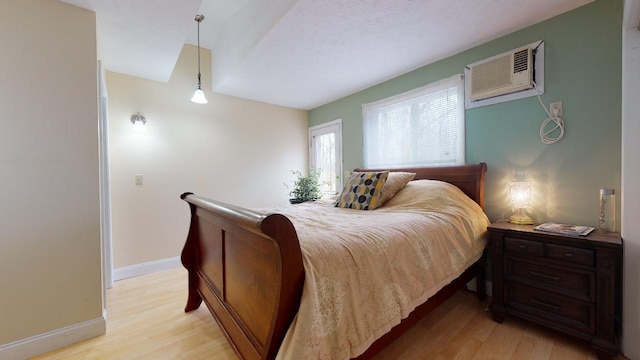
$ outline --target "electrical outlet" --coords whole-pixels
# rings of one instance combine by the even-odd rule
[[[135,185],[143,185],[143,174],[136,174],[135,177]]]
[[[550,115],[551,113],[552,117],[557,109],[557,116],[562,116],[563,114],[562,106],[562,102],[554,102],[550,104]]]

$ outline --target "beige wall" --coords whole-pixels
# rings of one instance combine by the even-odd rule
[[[102,317],[101,262],[100,255],[96,59],[95,18],[93,13],[50,0],[11,1],[1,0],[0,5],[0,290],[0,346],[47,332]]]
[[[197,83],[197,48],[186,44],[168,83],[152,81],[107,71],[107,89],[109,96],[109,145],[113,224],[113,250],[114,268],[120,268],[179,256],[188,230],[189,212],[187,204],[179,199],[179,195],[187,191],[225,202],[247,207],[257,207],[287,202],[288,197],[283,182],[293,179],[290,170],[306,170],[308,155],[306,146],[308,129],[307,112],[213,93],[210,90],[210,51],[201,50],[203,88],[209,101],[207,105],[198,105],[189,101]],[[136,132],[128,119],[138,111],[148,120],[145,132]],[[144,184],[136,187],[134,179],[136,174],[144,174]]]

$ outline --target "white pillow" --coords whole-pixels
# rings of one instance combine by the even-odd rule
[[[387,179],[383,186],[381,195],[380,200],[380,205],[382,205],[396,195],[400,190],[404,188],[407,183],[414,179],[416,173],[406,172],[389,172]]]

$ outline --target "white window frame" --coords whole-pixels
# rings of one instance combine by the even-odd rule
[[[362,105],[363,127],[363,155],[365,168],[391,168],[408,167],[461,165],[465,163],[465,120],[464,97],[464,86],[462,74],[456,74],[448,78],[443,79],[409,91],[374,102]],[[457,124],[457,130],[455,133],[455,145],[454,145],[456,157],[452,160],[438,159],[426,159],[410,161],[398,163],[383,163],[374,159],[370,159],[370,155],[369,151],[373,151],[377,145],[377,139],[369,138],[368,134],[369,132],[368,126],[371,127],[377,119],[377,114],[384,113],[385,109],[397,104],[404,104],[409,103],[413,106],[420,104],[419,99],[428,95],[452,88],[455,88],[457,104],[456,102],[455,112]]]
[[[335,133],[335,140],[336,172],[337,176],[336,181],[336,190],[338,193],[341,189],[343,177],[342,139],[342,119],[337,119],[332,121],[318,125],[309,128],[309,161],[310,167],[315,168],[317,163],[316,152],[314,146],[314,137],[317,136],[331,133]]]

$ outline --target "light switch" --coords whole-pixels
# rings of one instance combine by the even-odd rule
[[[138,185],[143,185],[143,174],[136,174],[135,177],[135,184]]]

